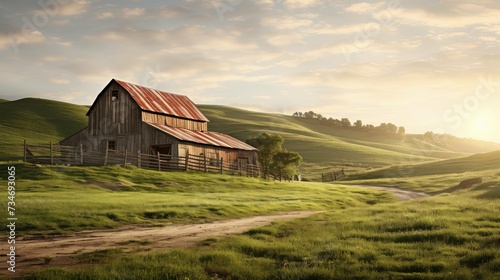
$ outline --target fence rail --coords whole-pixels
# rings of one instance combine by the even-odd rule
[[[38,145],[29,145],[24,141],[24,162],[56,165],[60,164],[67,165],[92,166],[119,165],[133,165],[141,168],[160,171],[196,171],[254,177],[260,177],[260,166],[254,164],[239,162],[229,162],[221,158],[219,159],[209,158],[203,155],[188,155],[179,157],[170,155],[158,154],[131,153],[127,151],[119,151],[106,149],[105,151],[88,151],[81,147],[62,146],[58,144]]]

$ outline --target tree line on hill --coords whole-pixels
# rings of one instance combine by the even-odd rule
[[[312,111],[306,112],[296,112],[291,115],[294,117],[309,119],[313,119],[317,120],[325,125],[333,127],[356,130],[360,131],[364,131],[371,134],[378,135],[391,138],[401,140],[405,140],[406,130],[403,126],[397,126],[391,123],[381,123],[378,127],[370,124],[365,124],[360,120],[358,120],[353,123],[347,118],[336,119],[332,118],[327,118],[320,114]]]

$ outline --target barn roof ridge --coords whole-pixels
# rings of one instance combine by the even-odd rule
[[[132,98],[142,111],[150,112],[158,114],[173,116],[186,119],[205,122],[209,122],[208,118],[207,118],[190,98],[184,95],[173,93],[147,87],[113,78],[100,93],[90,108],[87,114],[88,115],[96,103],[98,98],[111,83],[115,82],[125,90]]]

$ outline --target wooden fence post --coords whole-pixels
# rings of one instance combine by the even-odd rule
[[[124,163],[123,167],[126,167],[127,161],[128,152],[126,148],[125,150]]]
[[[80,144],[80,164],[83,165],[83,157],[84,159],[83,152],[83,144]]]
[[[27,162],[27,148],[26,139],[24,139],[24,162]]]
[[[219,165],[220,163],[220,174],[223,174],[223,159],[221,156],[220,161]]]
[[[108,161],[108,156],[109,148],[107,145],[106,148],[105,153],[104,166],[106,166]]]
[[[189,157],[189,152],[186,151],[185,162],[185,171],[188,171]]]
[[[140,169],[141,167],[141,155],[140,151],[138,151],[137,158],[137,165]]]
[[[157,152],[157,156],[158,166],[158,171],[161,171],[161,163],[160,152]]]
[[[54,164],[53,151],[53,145],[51,141],[50,144],[50,164],[52,165]]]
[[[204,172],[205,172],[209,171],[207,169],[207,160],[205,152],[203,155],[204,168]]]

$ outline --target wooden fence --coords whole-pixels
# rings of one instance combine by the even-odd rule
[[[344,169],[342,168],[343,169],[339,171],[335,171],[324,174],[322,172],[322,182],[333,182],[341,179],[345,177]]]
[[[188,155],[181,157],[176,157],[169,155],[159,154],[130,153],[127,151],[104,150],[106,151],[88,151],[84,150],[83,146],[78,147],[62,146],[58,144],[40,145],[28,145],[25,141],[24,146],[24,162],[44,164],[60,165],[98,166],[113,165],[133,165],[141,168],[162,171],[196,171],[254,177],[260,177],[260,169],[259,165],[241,162],[227,162],[222,158],[218,159],[208,158],[203,155]]]

